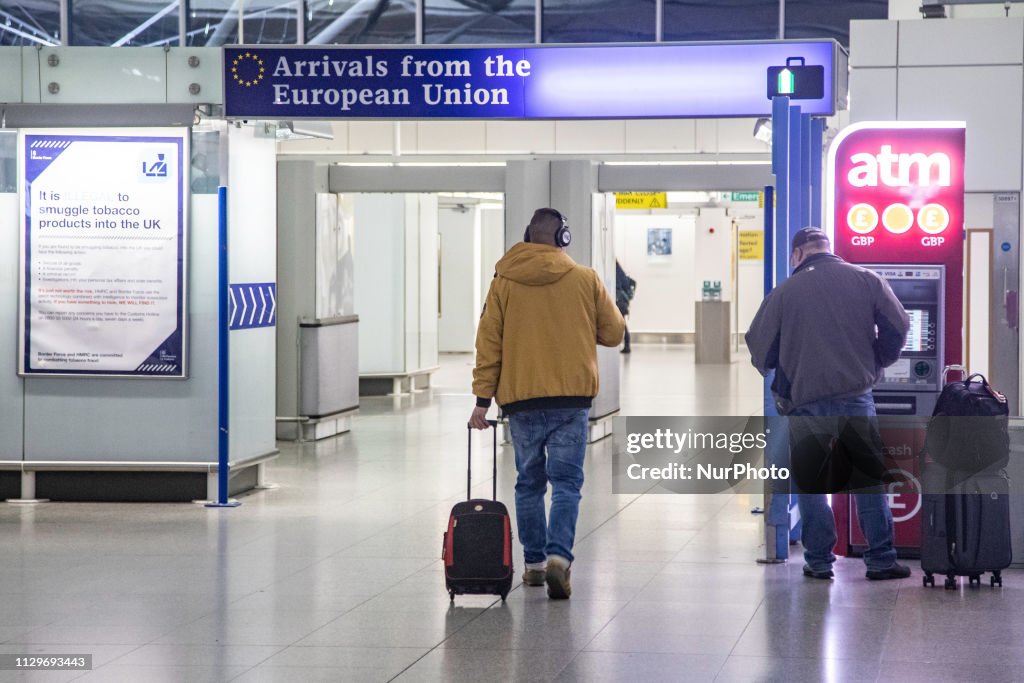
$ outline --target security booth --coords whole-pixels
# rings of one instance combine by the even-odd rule
[[[896,548],[904,556],[917,555],[921,537],[919,462],[924,443],[925,422],[919,416],[930,416],[944,381],[943,368],[962,364],[962,323],[964,303],[964,174],[965,124],[924,122],[858,123],[842,131],[829,149],[827,230],[833,237],[835,253],[849,262],[863,265],[887,281],[909,316],[911,326],[899,360],[883,370],[873,392],[887,459],[904,472],[902,482],[889,485],[889,502],[894,518]],[[858,555],[867,545],[856,522],[852,496],[840,493],[832,498],[838,533],[837,554]]]

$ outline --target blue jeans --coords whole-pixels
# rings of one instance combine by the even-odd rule
[[[821,571],[828,570],[836,559],[832,551],[837,540],[835,520],[825,494],[803,493],[797,492],[802,528],[802,542],[805,560],[812,570]],[[868,548],[863,558],[869,570],[887,569],[896,562],[893,521],[886,494],[880,493],[855,493],[858,523],[868,543]],[[832,431],[835,437],[843,426],[843,417],[873,417],[877,414],[871,392],[852,397],[820,400],[798,406],[790,413],[790,417],[800,418],[815,417],[833,417],[838,419],[817,421],[802,419],[790,421],[791,439],[795,443],[812,429],[817,432]],[[860,442],[880,448],[881,443],[876,420],[856,421],[857,428],[868,430]]]
[[[549,555],[558,555],[571,561],[582,485],[584,480],[583,464],[586,448],[589,409],[528,410],[510,415],[509,422],[518,475],[515,490],[515,504],[519,537],[524,549],[525,563],[543,563]],[[552,488],[550,515],[546,516],[544,500],[549,480]]]

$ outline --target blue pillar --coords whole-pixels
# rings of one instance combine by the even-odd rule
[[[811,120],[810,145],[810,178],[809,189],[811,204],[810,224],[824,229],[822,208],[823,204],[823,142],[825,123],[823,118],[815,118]]]
[[[801,110],[799,106],[790,106],[789,113],[790,124],[788,132],[789,152],[789,203],[788,222],[786,226],[786,239],[779,242],[784,242],[783,249],[788,254],[788,247],[794,233],[806,226],[803,223],[803,203],[806,193],[803,186],[803,160],[802,151],[803,143]],[[779,284],[785,276],[777,280]]]
[[[774,223],[776,239],[774,246],[774,284],[782,283],[788,275],[788,254],[790,178],[790,146],[789,142],[790,130],[789,97],[775,97],[773,101],[772,132],[772,172],[775,178],[775,219]]]
[[[774,193],[774,186],[764,186],[764,246],[763,256],[764,260],[764,296],[767,296],[773,287],[774,235],[775,226],[774,215],[775,200]]]
[[[207,502],[207,507],[236,507],[240,505],[239,501],[229,499],[229,364],[229,302],[228,223],[228,188],[222,185],[218,190],[218,368],[218,500]]]
[[[775,177],[774,222],[766,215],[766,246],[765,264],[766,292],[785,281],[789,274],[789,247],[794,233],[806,226],[822,226],[822,147],[824,121],[801,113],[800,106],[792,106],[788,97],[775,97],[772,106],[772,171]],[[766,510],[766,524],[774,533],[774,548],[768,548],[769,559],[788,559],[788,540],[799,538],[800,528],[794,497],[783,495],[772,495]],[[769,436],[766,460],[771,464],[788,465],[789,447],[787,429],[777,429]],[[770,389],[773,373],[765,379],[765,416],[777,415]],[[765,214],[773,212],[769,202]],[[767,237],[768,231],[773,231],[773,239]]]
[[[811,147],[812,135],[811,116],[803,113],[800,118],[801,150],[801,218],[799,228],[819,225],[811,221],[812,212],[811,208],[812,194],[810,190],[812,179],[812,151]]]

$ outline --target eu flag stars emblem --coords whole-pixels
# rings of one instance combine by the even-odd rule
[[[241,86],[248,88],[256,85],[263,80],[265,70],[263,61],[256,53],[246,52],[243,54],[239,54],[232,62],[231,74],[233,80]]]

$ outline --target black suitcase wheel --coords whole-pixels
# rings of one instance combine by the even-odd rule
[[[976,583],[980,587],[981,583],[981,579],[980,575],[975,574],[969,576],[969,586],[973,587]]]
[[[507,593],[502,593],[500,596],[501,600],[503,603],[507,601],[506,600],[508,593],[506,592]]]
[[[954,576],[947,576],[944,583],[944,588],[947,590],[955,590],[957,586],[957,582]]]
[[[450,602],[454,602],[455,594],[455,592],[450,590],[449,591]]]
[[[927,587],[930,586],[934,587],[935,583],[935,579],[933,574],[931,572],[927,572],[923,578],[922,577],[923,586]]]
[[[1003,583],[1002,584],[1001,572],[997,570],[992,575],[990,578],[990,585],[993,587],[998,586],[1002,587]]]

